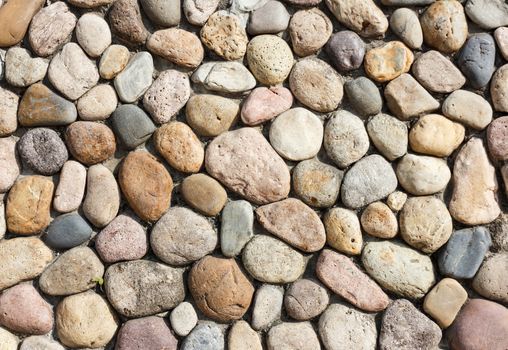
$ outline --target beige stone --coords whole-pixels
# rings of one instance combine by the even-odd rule
[[[87,170],[83,165],[76,161],[70,160],[63,165],[60,175],[53,202],[53,207],[58,211],[64,213],[70,212],[78,209],[84,196],[85,190]]]
[[[102,84],[94,87],[79,99],[77,103],[77,110],[81,119],[87,121],[92,121],[105,120],[114,112],[117,107],[118,101],[114,88],[107,84]]]
[[[296,12],[291,18],[289,25],[289,33],[293,49],[297,55],[302,57],[311,55],[315,53],[324,46],[332,34],[333,28],[332,23],[325,13],[315,7],[305,10],[301,10]]]
[[[396,172],[399,183],[405,190],[411,194],[418,195],[428,195],[443,191],[446,187],[451,177],[451,172],[446,162],[442,159],[433,157],[411,154],[407,154],[397,164]]]
[[[44,0],[11,0],[3,6],[0,7],[0,23],[2,23],[0,30],[0,47],[5,47],[12,46],[22,41],[28,29],[29,24],[33,17],[43,6],[45,2]]]
[[[228,350],[263,350],[260,337],[250,326],[245,320],[241,320],[236,322],[235,322],[229,331],[228,336]]]
[[[508,64],[505,64],[496,71],[493,76],[490,89],[492,101],[494,106],[494,110],[501,112],[508,112]]]
[[[245,55],[248,39],[245,29],[242,25],[239,17],[231,13],[224,11],[219,11],[212,14],[201,30],[200,35],[202,41],[208,48],[221,57],[227,60],[237,60]]]
[[[120,192],[114,176],[105,166],[100,164],[89,167],[87,177],[87,186],[86,195],[83,204],[83,212],[87,219],[95,226],[101,228],[105,226],[115,218],[118,212],[120,205]]]
[[[204,57],[204,49],[198,37],[194,34],[185,30],[177,28],[171,28],[169,29],[159,30],[152,34],[148,40],[146,46],[149,51],[170,61],[178,65],[189,68],[195,68],[200,65]]]
[[[227,194],[223,187],[214,179],[204,174],[200,173],[201,174],[195,174],[185,178],[181,185],[180,190],[185,201],[192,207],[203,214],[209,216],[214,216],[220,213],[220,212],[226,203],[227,199]]]
[[[17,114],[19,97],[14,93],[9,90],[0,87],[0,137],[6,136],[16,131],[17,127]]]
[[[369,50],[366,54],[364,60],[364,67],[367,75],[378,82],[384,82],[392,80],[404,73],[408,72],[414,59],[413,53],[400,41],[392,41],[380,47]]]
[[[481,295],[491,300],[506,304],[508,303],[508,276],[507,272],[508,262],[508,252],[501,252],[491,256],[484,261],[475,276],[472,285],[474,290]]]
[[[187,122],[194,130],[198,134],[204,136],[216,136],[228,130],[233,124],[237,120],[240,110],[239,104],[234,100],[215,95],[204,94],[192,96],[187,103],[186,108],[186,118]]]
[[[15,182],[19,175],[21,170],[21,164],[19,160],[17,155],[16,144],[17,140],[13,137],[8,137],[6,138],[0,138],[0,193],[8,192]]]
[[[398,227],[397,218],[388,206],[381,202],[375,202],[368,205],[362,213],[360,220],[363,229],[370,235],[375,237],[387,239],[395,237],[398,231]]]
[[[454,320],[463,305],[466,301],[468,296],[466,291],[456,280],[449,278],[445,278],[437,284],[434,287],[426,296],[424,300],[423,307],[424,311],[428,314],[443,328],[449,327]]]
[[[129,60],[130,56],[129,50],[124,46],[115,44],[107,48],[102,55],[98,65],[99,69],[100,76],[105,79],[113,79],[118,74],[126,67]]]
[[[327,243],[334,248],[341,252],[352,255],[357,255],[361,253],[363,241],[359,220],[355,212],[344,208],[334,208],[329,210],[325,216],[324,221],[326,232]]]
[[[462,87],[466,83],[466,79],[458,68],[447,58],[437,51],[431,50],[419,55],[412,67],[412,72],[417,80],[428,90],[439,93],[450,93]]]
[[[454,121],[459,122],[474,129],[481,130],[487,127],[492,120],[493,114],[492,108],[488,102],[481,96],[473,92],[465,90],[456,90],[445,99],[442,106],[442,111],[445,116]]]

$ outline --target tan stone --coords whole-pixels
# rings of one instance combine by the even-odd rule
[[[5,47],[12,46],[20,42],[24,37],[32,18],[39,10],[43,6],[45,2],[44,0],[11,0],[4,5],[0,7],[0,23],[3,23],[0,27],[0,47]]]
[[[327,212],[324,218],[324,223],[326,230],[327,243],[332,247],[343,253],[354,255],[360,254],[361,252],[363,240],[359,221],[355,212],[347,209],[337,207],[332,209]]]
[[[508,262],[508,252],[503,252],[494,254],[485,260],[476,274],[474,278],[472,286],[475,291],[486,298],[506,304],[508,303],[508,276],[507,272]]]
[[[186,108],[186,118],[187,122],[194,130],[198,134],[204,136],[216,136],[228,130],[237,119],[240,111],[239,104],[231,99],[215,95],[203,94],[192,96],[187,103]]]
[[[333,29],[332,23],[325,13],[314,7],[308,10],[302,10],[295,13],[291,18],[289,25],[289,33],[293,49],[297,55],[302,57],[314,54],[326,44],[332,33]]]
[[[115,137],[112,130],[104,124],[93,122],[83,121],[79,121],[72,124],[66,129],[65,136],[66,144],[70,152],[74,158],[87,165],[91,165],[102,162],[112,157],[116,149]]]
[[[6,136],[16,131],[17,127],[17,114],[19,97],[14,93],[9,90],[0,87],[0,137]]]
[[[388,239],[396,236],[398,228],[397,218],[387,205],[381,202],[375,202],[368,205],[366,209],[363,212],[360,219],[362,227],[368,234],[375,237]]]
[[[194,174],[184,179],[181,185],[181,192],[185,201],[192,207],[207,216],[215,216],[220,212],[226,203],[227,199],[227,194],[223,187],[214,179],[204,174]]]
[[[391,210],[396,211],[400,211],[405,203],[407,199],[407,194],[401,191],[396,191],[392,193],[387,197],[387,204]]]
[[[166,59],[178,65],[189,68],[195,68],[200,65],[204,57],[204,49],[198,37],[194,34],[185,30],[177,28],[172,28],[168,29],[157,31],[151,35],[146,44],[148,50],[153,53]]]
[[[414,57],[410,49],[405,46],[401,41],[392,41],[380,47],[369,50],[366,54],[364,60],[364,67],[367,75],[378,82],[384,82],[392,80],[404,73],[408,72],[413,62]]]
[[[506,64],[497,69],[493,76],[490,89],[492,101],[494,106],[495,110],[501,112],[508,112],[508,64]]]
[[[414,63],[412,67],[412,72],[417,80],[427,89],[434,92],[443,93],[450,93],[462,87],[466,83],[466,79],[458,68],[447,58],[437,51],[433,50],[430,50],[419,56]]]
[[[229,331],[228,336],[228,350],[263,350],[260,337],[250,326],[245,320],[241,320],[236,322],[235,322]]]
[[[234,60],[239,59],[245,55],[248,38],[245,29],[242,25],[240,19],[236,15],[223,11],[218,11],[211,15],[206,23],[202,28],[200,33],[201,41],[211,50],[221,57],[227,60]]]
[[[129,50],[125,46],[119,45],[112,45],[106,49],[102,55],[98,65],[99,69],[100,76],[104,79],[113,79],[118,74],[127,66],[130,56]]]
[[[492,120],[493,114],[492,108],[488,101],[481,96],[473,92],[466,90],[456,90],[445,99],[442,106],[442,111],[445,116],[452,120],[463,124],[474,129],[481,130],[487,127]]]
[[[424,311],[428,314],[443,328],[449,327],[454,320],[463,305],[466,301],[468,296],[466,291],[456,280],[449,278],[444,278],[437,284],[434,287],[426,296],[424,300],[423,307]]]
[[[17,155],[16,145],[17,141],[14,137],[8,137],[4,138],[0,138],[0,193],[5,193],[12,187],[19,175],[21,170],[21,163]]]

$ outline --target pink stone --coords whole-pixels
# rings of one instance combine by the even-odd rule
[[[264,87],[260,87],[253,90],[244,102],[241,113],[242,120],[245,124],[250,126],[260,124],[277,116],[292,107],[293,97],[291,93],[287,88],[281,87],[274,87],[268,88]]]
[[[178,342],[165,322],[163,318],[153,316],[130,320],[123,325],[119,332],[115,350],[157,349],[172,350],[176,350]]]
[[[497,161],[503,161],[508,160],[508,116],[504,116],[496,119],[490,124],[487,130],[487,137],[488,147],[491,158]]]

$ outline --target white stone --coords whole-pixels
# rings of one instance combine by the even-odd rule
[[[197,324],[198,318],[194,308],[189,302],[182,302],[176,307],[172,310],[170,316],[170,320],[171,326],[173,330],[176,334],[180,336],[184,336],[188,335]]]
[[[252,327],[256,330],[261,330],[266,329],[272,325],[276,320],[280,319],[283,300],[284,293],[284,289],[279,286],[263,284],[256,292],[252,314]]]
[[[80,17],[76,26],[76,37],[79,44],[88,55],[92,57],[99,57],[110,44],[111,46],[111,32],[107,22],[97,14],[93,13],[86,13]]]

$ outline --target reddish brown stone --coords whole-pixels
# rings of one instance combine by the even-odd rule
[[[104,124],[93,122],[83,121],[79,121],[70,125],[67,129],[65,134],[66,144],[72,156],[82,163],[87,165],[91,165],[102,162],[112,157],[116,149],[115,137],[112,130]]]
[[[495,119],[489,126],[487,130],[487,137],[488,147],[490,155],[494,160],[499,161],[503,161],[508,160],[508,115],[500,118]]]

